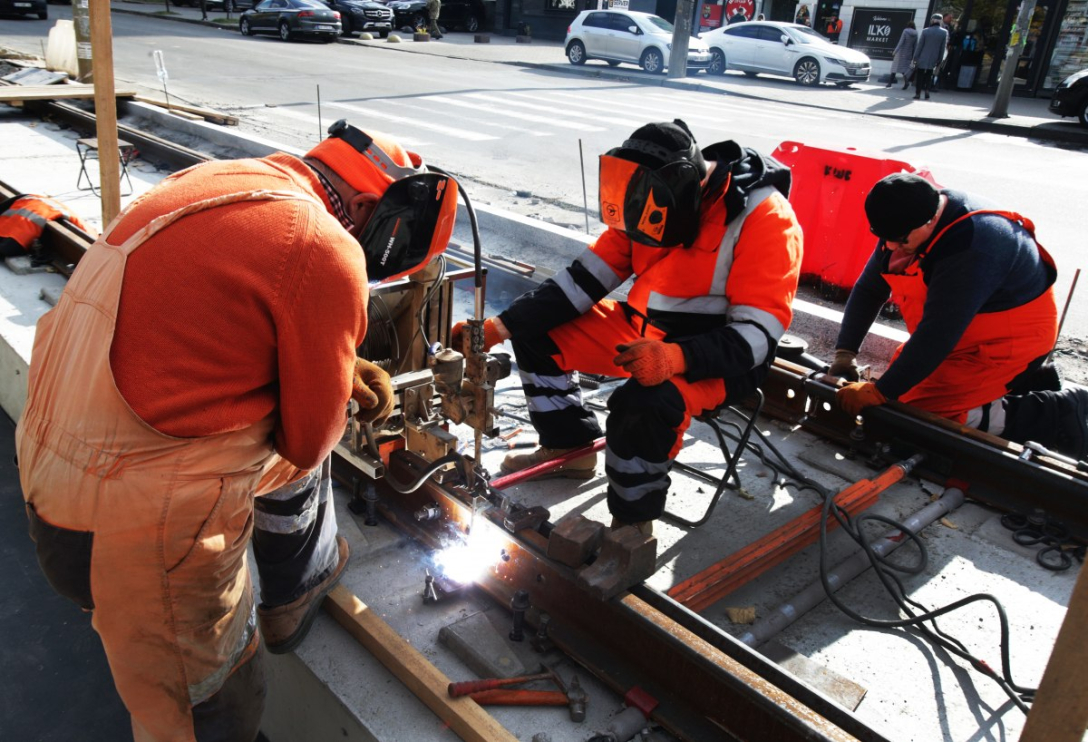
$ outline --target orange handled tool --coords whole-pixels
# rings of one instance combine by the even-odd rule
[[[448,696],[455,698],[483,691],[498,689],[507,686],[539,680],[546,680],[555,678],[551,673],[542,673],[534,675],[508,678],[498,678],[468,681],[452,682],[448,685]]]
[[[481,690],[469,696],[480,705],[552,706],[568,706],[570,702],[569,696],[561,691],[545,690],[504,689]]]

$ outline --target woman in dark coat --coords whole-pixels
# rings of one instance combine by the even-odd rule
[[[918,38],[915,22],[911,21],[903,31],[894,52],[892,69],[886,87],[891,87],[896,81],[896,73],[902,74],[904,79],[904,90],[909,86],[909,76],[912,70],[912,61]]]

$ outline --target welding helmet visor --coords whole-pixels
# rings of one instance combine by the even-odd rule
[[[605,225],[623,232],[633,241],[652,247],[672,247],[692,244],[698,232],[701,200],[701,175],[697,165],[688,160],[674,161],[653,169],[614,155],[612,151],[600,157],[600,172],[599,193],[601,218]]]
[[[457,186],[455,180],[444,174],[428,172],[408,176],[391,183],[376,205],[359,237],[359,241],[366,256],[368,277],[373,281],[389,281],[407,274],[426,264],[445,249],[453,231],[457,205]]]

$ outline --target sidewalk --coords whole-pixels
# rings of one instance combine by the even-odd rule
[[[1048,111],[1049,99],[1013,97],[1009,102],[1009,118],[997,119],[987,117],[993,102],[993,94],[956,91],[938,91],[930,101],[914,101],[911,91],[903,91],[900,86],[885,89],[883,81],[857,85],[847,89],[826,85],[813,88],[803,87],[788,79],[763,76],[752,78],[732,72],[720,77],[700,73],[680,80],[669,80],[664,76],[645,73],[632,64],[614,68],[601,61],[592,61],[582,66],[573,66],[566,60],[563,42],[534,40],[529,44],[517,43],[514,37],[490,34],[490,43],[475,43],[475,34],[451,31],[439,41],[412,42],[409,35],[395,33],[402,38],[400,44],[376,38],[370,41],[341,38],[340,43],[385,49],[392,51],[536,68],[560,73],[763,100],[806,107],[909,120],[950,127],[1058,142],[1088,148],[1088,128],[1080,127],[1073,118],[1062,119]],[[230,23],[201,22],[199,8],[171,6],[175,15],[158,17],[221,27],[236,27],[236,14]],[[137,14],[161,14],[162,5],[121,0],[113,5],[113,11]],[[225,20],[222,11],[208,11],[211,18]]]

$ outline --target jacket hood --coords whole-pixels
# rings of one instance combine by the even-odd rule
[[[704,160],[718,163],[705,189],[708,195],[718,194],[728,180],[729,186],[723,197],[727,211],[726,224],[746,207],[749,193],[764,186],[773,186],[788,198],[791,184],[791,173],[788,168],[773,158],[762,154],[751,148],[742,147],[733,140],[711,145],[703,150]]]

